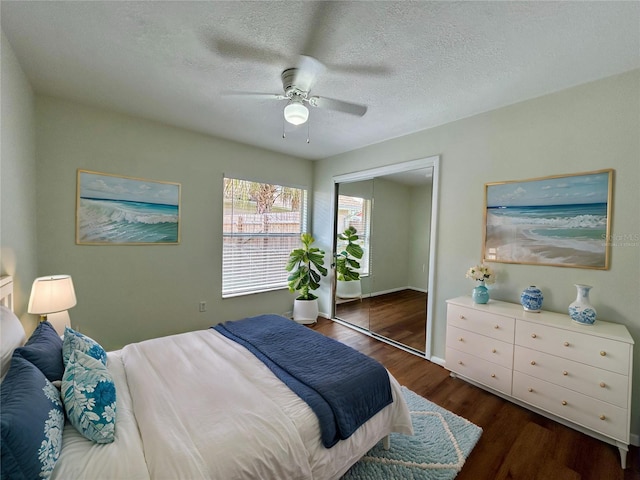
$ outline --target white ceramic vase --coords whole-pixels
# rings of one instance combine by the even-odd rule
[[[589,285],[575,284],[577,291],[577,295],[576,300],[569,305],[569,314],[573,321],[582,325],[594,325],[596,318],[596,309],[591,305],[589,297],[589,292],[593,287]]]

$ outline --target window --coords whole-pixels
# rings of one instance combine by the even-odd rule
[[[360,266],[358,270],[361,276],[370,274],[369,264],[370,252],[370,224],[371,200],[354,196],[338,195],[338,215],[337,226],[338,233],[342,232],[352,225],[357,231],[359,238],[358,242],[363,249],[363,258],[359,260]],[[344,246],[348,242],[338,240],[337,251],[341,251]]]
[[[222,296],[229,297],[278,289],[286,288],[288,273],[285,268],[291,250],[300,246],[300,235],[306,228],[307,191],[302,189],[224,177]]]

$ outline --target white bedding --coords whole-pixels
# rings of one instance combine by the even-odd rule
[[[142,440],[139,433],[135,416],[132,407],[131,399],[120,351],[108,353],[107,365],[116,386],[116,401],[117,423],[115,433],[115,442],[107,444],[98,444],[86,439],[67,420],[62,437],[62,451],[51,478],[63,480],[79,479],[88,480],[92,479],[127,480],[146,480],[150,479],[144,456]]]
[[[73,427],[66,427],[63,437],[63,451],[54,471],[53,479],[85,478],[90,479],[242,479],[337,479],[371,447],[390,432],[412,433],[410,416],[396,380],[391,377],[394,402],[380,412],[348,439],[327,450],[320,442],[319,423],[311,409],[250,352],[210,329],[127,345],[123,350],[109,353],[108,367],[116,379],[117,397],[116,442],[105,445],[96,445],[75,434]]]

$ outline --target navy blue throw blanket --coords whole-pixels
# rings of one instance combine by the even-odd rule
[[[270,368],[272,372],[310,406],[320,421],[323,445],[328,448],[353,434],[360,426],[393,401],[388,373],[380,363],[344,344],[278,315],[263,315],[220,324],[211,327],[223,335],[245,347]]]

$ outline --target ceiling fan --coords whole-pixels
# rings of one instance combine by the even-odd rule
[[[316,80],[326,69],[322,63],[313,57],[301,55],[297,67],[285,69],[281,74],[283,86],[283,93],[231,92],[224,92],[229,95],[250,96],[257,98],[280,100],[288,100],[284,110],[284,117],[286,121],[294,125],[302,125],[308,120],[309,114],[308,106],[337,111],[356,116],[363,116],[367,111],[367,106],[326,97],[311,95],[311,90]]]

